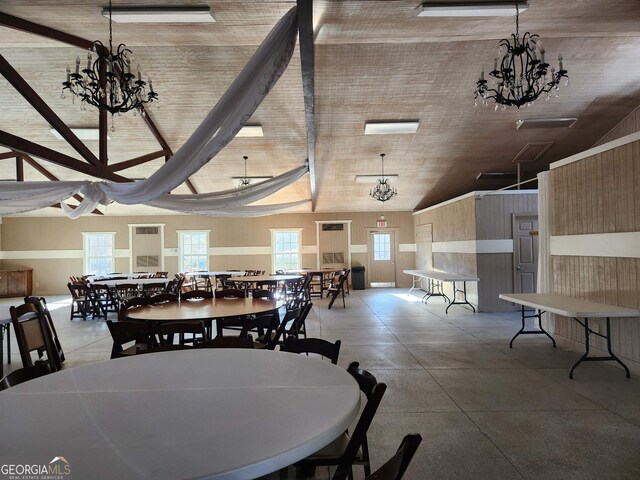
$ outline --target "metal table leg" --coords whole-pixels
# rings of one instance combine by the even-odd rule
[[[584,317],[584,323],[577,318],[573,318],[584,327],[585,339],[585,351],[583,354],[570,369],[569,378],[573,380],[573,372],[578,365],[584,361],[605,361],[612,360],[618,362],[624,369],[626,374],[626,378],[630,378],[630,372],[627,366],[612,352],[611,345],[610,317],[606,317],[606,335],[601,334],[592,330],[589,326],[589,319]],[[590,349],[590,337],[592,334],[607,339],[607,350],[610,356],[598,356],[592,357],[588,356]]]
[[[467,282],[463,281],[463,290],[456,289],[456,283],[457,282],[453,281],[453,296],[450,302],[445,311],[445,313],[448,313],[448,309],[453,305],[462,305],[467,304],[472,308],[474,313],[476,312],[475,308],[472,304],[468,302],[467,297],[466,287],[466,283]],[[456,297],[457,293],[463,293],[463,301],[456,301]]]
[[[539,310],[532,315],[527,315],[524,313],[531,310],[525,310],[525,306],[522,304],[521,309],[522,327],[513,337],[510,342],[510,348],[512,348],[513,342],[519,335],[524,334],[543,334],[550,338],[553,343],[553,347],[556,348],[556,343],[552,336],[547,332],[544,329],[541,324],[541,317],[546,311]],[[539,330],[525,330],[526,326],[525,322],[526,318],[537,318],[538,322],[538,326]],[[537,310],[532,310],[535,312]]]

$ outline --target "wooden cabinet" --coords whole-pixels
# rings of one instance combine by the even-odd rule
[[[21,297],[30,296],[32,293],[32,269],[22,268],[4,268],[0,270],[0,297]]]

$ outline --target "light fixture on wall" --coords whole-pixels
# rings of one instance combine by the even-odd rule
[[[488,99],[494,99],[496,111],[500,104],[504,110],[507,106],[514,106],[518,108],[524,105],[530,106],[541,94],[545,93],[547,101],[554,90],[559,95],[558,89],[563,78],[565,79],[565,86],[569,84],[568,73],[563,64],[562,56],[558,56],[559,66],[558,71],[545,62],[545,50],[538,35],[527,32],[520,39],[519,32],[519,2],[516,0],[516,33],[511,35],[511,39],[502,39],[499,44],[498,54],[494,61],[493,70],[488,74],[493,78],[489,87],[483,68],[476,84],[474,106],[480,101],[486,107]]]
[[[378,180],[376,186],[370,190],[370,196],[376,200],[381,202],[385,202],[391,199],[397,195],[397,189],[390,186],[388,178],[385,178],[384,171],[384,161],[385,153],[380,153],[382,168],[381,172],[381,176]]]
[[[109,44],[108,48],[98,40],[94,41],[93,50],[97,56],[94,61],[90,52],[87,57],[87,67],[80,72],[81,59],[77,56],[74,74],[67,66],[67,78],[63,84],[61,98],[65,98],[65,91],[69,90],[74,100],[77,95],[81,100],[81,110],[86,110],[88,104],[102,110],[109,111],[112,115],[116,113],[123,113],[134,109],[140,110],[143,105],[158,100],[158,95],[153,89],[151,78],[148,79],[148,90],[147,82],[143,81],[139,66],[137,70],[137,77],[131,73],[132,51],[122,42],[114,52],[112,41],[112,6],[109,0]]]
[[[238,185],[238,188],[243,188],[249,186],[251,182],[250,178],[247,175],[247,162],[248,158],[247,156],[243,156],[244,162],[244,176],[239,179],[240,181]]]

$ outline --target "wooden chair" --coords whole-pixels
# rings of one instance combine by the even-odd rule
[[[181,344],[162,344],[156,345],[143,350],[138,350],[136,355],[152,353],[157,353],[170,351],[181,350],[190,350],[194,348],[193,346]]]
[[[47,358],[46,362],[51,371],[57,371],[61,363],[57,353],[47,321],[41,311],[32,303],[25,303],[17,307],[13,306],[10,307],[10,313],[14,330],[20,353],[23,366],[32,366],[34,363],[30,353],[37,350],[38,358],[37,362],[43,362],[42,357],[46,352]]]
[[[404,437],[396,453],[392,458],[372,474],[364,480],[401,480],[417,449],[422,440],[421,434],[409,434]],[[338,477],[334,476],[332,480],[343,480],[346,476]]]
[[[119,308],[118,315],[118,321],[122,322],[127,320],[127,311],[130,309],[141,306],[144,306],[148,304],[148,297],[135,297],[125,301],[121,303]]]
[[[195,288],[201,290],[206,290],[213,291],[211,279],[210,275],[206,274],[198,274],[194,276]]]
[[[45,319],[50,331],[54,349],[55,349],[53,359],[56,364],[57,370],[62,369],[62,364],[66,359],[58,337],[52,317],[47,305],[46,299],[43,297],[34,297],[32,296],[24,298],[25,303],[30,303],[36,306],[40,313]]]
[[[72,297],[70,319],[71,321],[75,318],[81,318],[86,321],[88,315],[93,312],[93,301],[91,298],[91,290],[84,284],[76,284],[68,283],[67,286]]]
[[[213,339],[202,342],[195,345],[196,348],[239,348],[254,349],[254,342],[252,336],[249,335],[245,337],[235,337],[231,336],[223,337],[218,336]]]
[[[147,283],[142,285],[143,294],[147,296],[151,296],[163,293],[165,288],[165,282],[158,282],[156,283]]]
[[[152,332],[146,322],[138,322],[122,321],[114,322],[107,319],[107,324],[113,340],[113,345],[110,359],[134,355],[156,344],[152,339]],[[133,345],[126,347],[125,345],[133,342]]]
[[[18,369],[10,373],[0,380],[0,392],[6,389],[25,382],[51,373],[50,369],[46,363],[38,363],[36,364]]]
[[[170,293],[161,293],[148,297],[147,305],[151,305],[169,302],[178,302],[178,296],[174,294]]]
[[[338,467],[333,479],[353,478],[353,471],[352,467],[354,464],[363,465],[365,476],[369,476],[371,472],[367,436],[367,432],[386,390],[386,384],[378,382],[370,372],[360,369],[358,362],[352,362],[347,369],[358,383],[361,391],[367,397],[367,402],[363,410],[352,434],[346,432],[322,449],[303,460],[295,464],[297,471],[302,478],[309,478],[318,466],[330,466],[334,465]]]
[[[181,290],[185,277],[183,276],[176,275],[176,277],[167,283],[163,292],[164,293],[169,293],[178,296],[180,295]]]
[[[118,312],[119,306],[119,301],[117,295],[109,286],[102,284],[94,284],[90,287],[92,291],[94,300],[97,306],[95,316],[107,317],[108,313],[113,312]]]
[[[157,272],[154,274],[153,274],[152,278],[168,278],[168,271],[163,271],[165,272]]]
[[[245,292],[240,289],[232,289],[228,288],[221,290],[216,290],[214,295],[216,299],[221,298],[245,298]]]
[[[140,292],[136,283],[127,283],[121,284],[115,286],[114,288],[118,302],[126,301],[132,298],[140,296]]]
[[[327,290],[327,292],[330,297],[330,301],[328,305],[328,309],[332,309],[331,308],[337,297],[341,294],[343,303],[343,308],[346,308],[344,288],[345,282],[347,281],[350,270],[347,269],[345,274],[338,275],[338,280],[333,283]]]
[[[277,331],[279,323],[279,316],[277,312],[267,313],[248,318],[244,320],[240,336],[243,337],[249,336],[249,332],[254,331],[256,332],[257,336],[253,346],[254,349],[263,349],[274,350],[277,343],[277,339],[274,333]]]
[[[164,322],[159,324],[157,330],[160,342],[160,345],[173,345],[173,339],[175,334],[179,335],[179,345],[183,345],[187,343],[191,343],[195,344],[197,340],[196,335],[200,335],[200,341],[204,341],[208,339],[204,322],[198,321],[189,321],[187,322]],[[193,338],[185,340],[184,335],[187,334],[191,334]]]
[[[257,299],[265,299],[274,300],[275,298],[275,293],[272,291],[260,289],[256,289],[252,290],[252,298]]]
[[[294,325],[296,320],[299,318],[302,313],[302,308],[295,308],[293,309],[287,310],[284,317],[280,323],[277,330],[274,335],[270,345],[273,345],[273,349],[277,345],[282,345],[289,334],[296,336],[298,336],[294,334],[295,330]]]
[[[216,333],[219,337],[223,336],[223,329],[227,328],[233,330],[241,330],[243,325],[244,317],[229,317],[216,320]],[[216,299],[222,299],[245,298],[245,294],[244,290],[228,288],[221,290],[217,290],[213,293]]]
[[[308,354],[310,353],[319,355],[330,360],[333,364],[337,364],[341,345],[341,341],[338,340],[334,343],[318,338],[309,338],[299,339],[293,336],[289,336],[286,340],[280,351],[301,354],[303,353]]]

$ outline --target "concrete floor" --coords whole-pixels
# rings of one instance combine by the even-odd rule
[[[602,363],[583,364],[576,370],[574,380],[568,380],[568,371],[580,352],[553,347],[547,338],[535,336],[520,337],[510,350],[509,339],[519,329],[519,313],[473,313],[464,307],[455,306],[445,315],[443,299],[435,298],[425,305],[402,289],[351,291],[345,310],[338,301],[331,310],[326,309],[327,301],[314,300],[315,305],[307,321],[309,335],[342,342],[339,365],[345,367],[354,360],[389,386],[370,431],[369,438],[374,469],[394,453],[405,434],[415,432],[422,434],[423,440],[405,479],[561,479],[640,480],[640,377],[625,378],[621,369]],[[104,320],[69,321],[69,300],[65,295],[48,299],[66,357],[65,368],[107,360],[111,350],[111,340]],[[12,365],[5,365],[5,373],[22,365],[14,341]],[[10,304],[18,304],[18,299],[0,301],[0,317]],[[317,478],[326,478],[327,471],[318,471]],[[362,478],[362,468],[356,468],[356,478]]]

